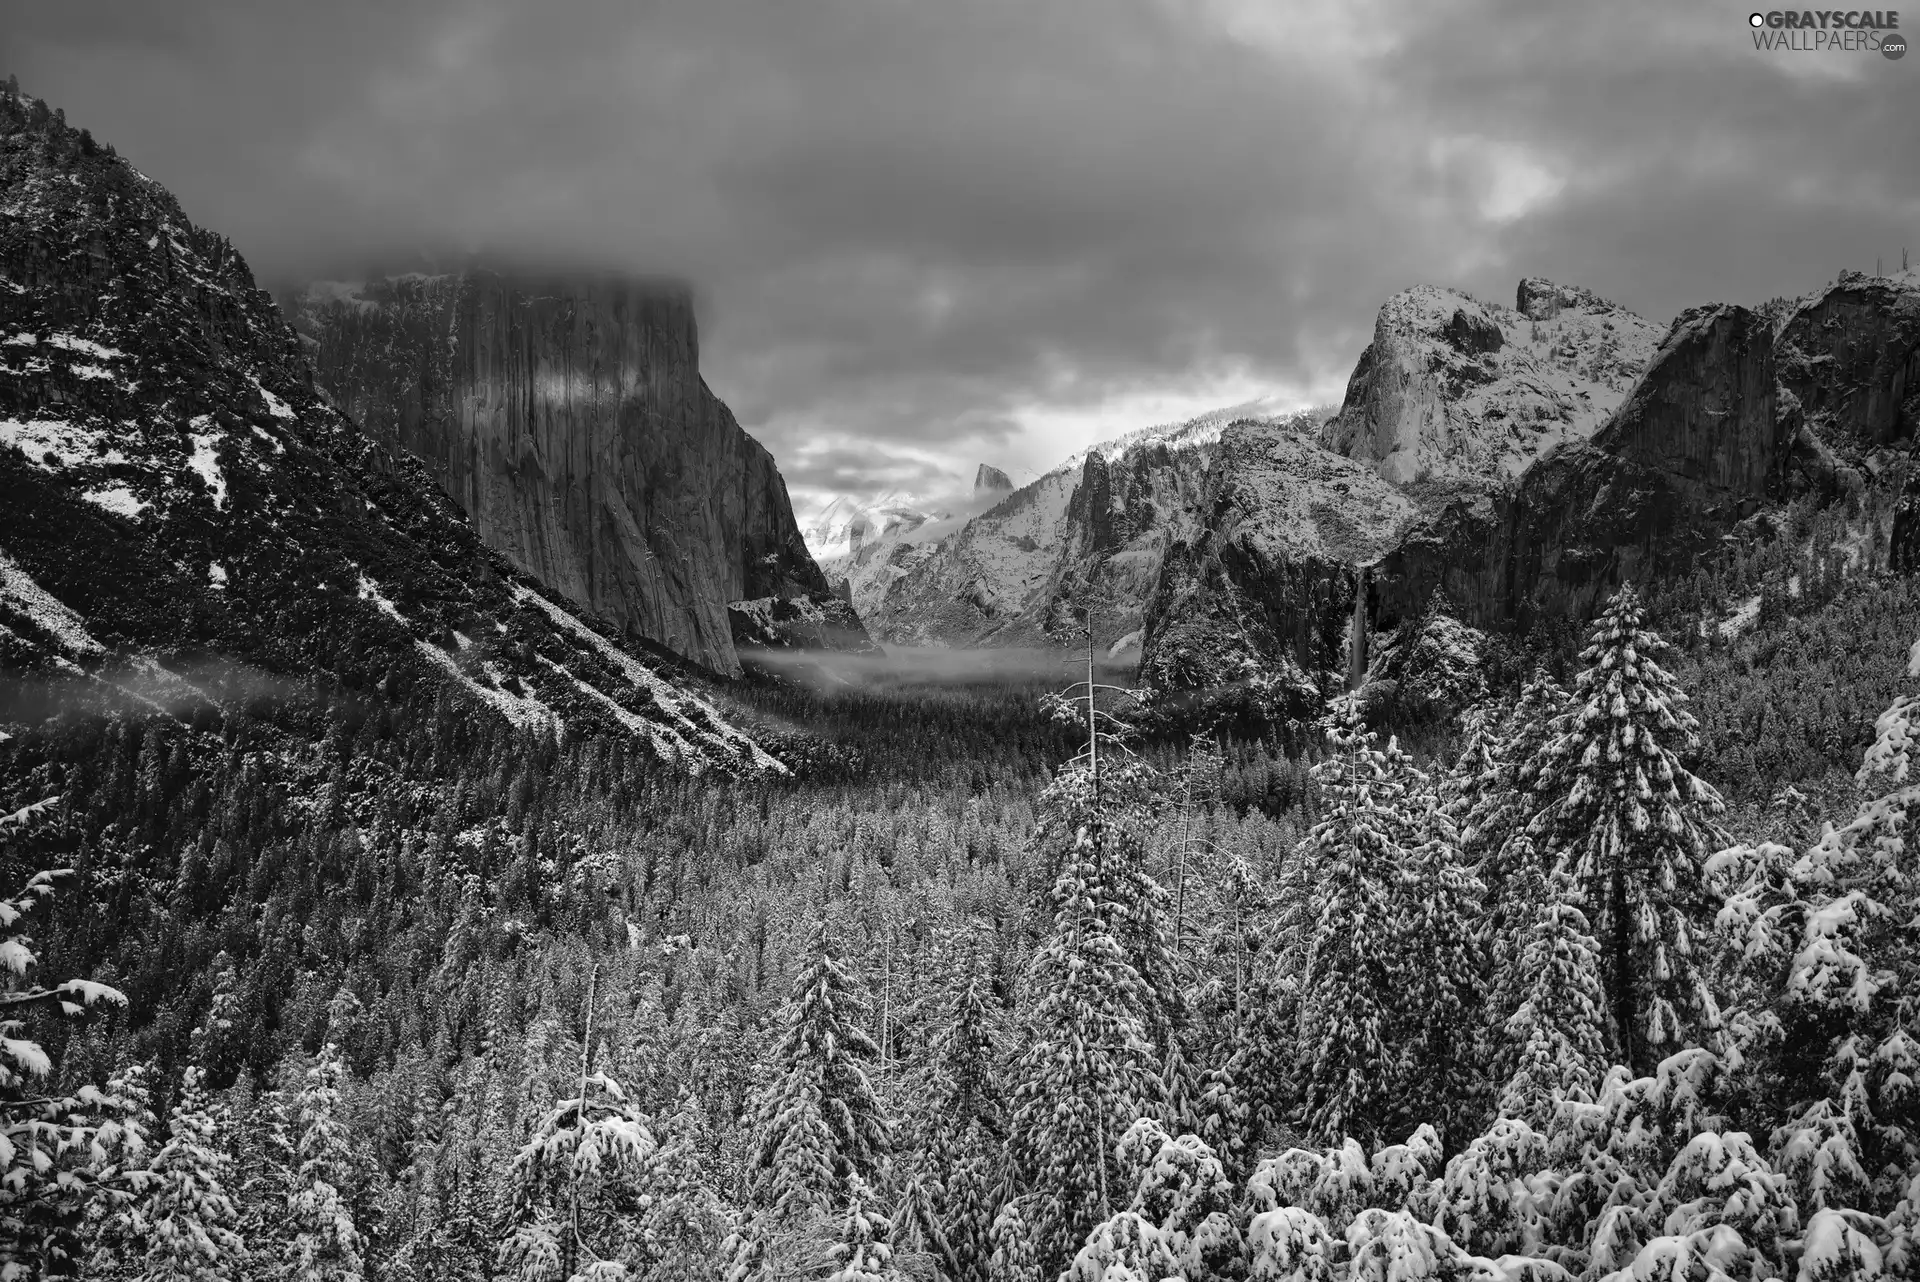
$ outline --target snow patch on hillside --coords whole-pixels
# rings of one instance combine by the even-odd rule
[[[614,668],[636,689],[651,697],[654,704],[677,724],[673,727],[659,726],[661,732],[671,737],[682,760],[692,769],[705,757],[693,744],[705,739],[723,746],[735,742],[745,748],[757,770],[788,774],[787,767],[744,733],[731,725],[709,704],[668,683],[569,612],[523,585],[514,585],[513,594],[515,601],[538,608],[555,624],[586,643],[602,661]],[[617,701],[578,679],[571,678],[593,697],[618,707]],[[695,709],[714,729],[702,730],[687,714]]]
[[[22,450],[34,467],[51,472],[57,467],[125,463],[125,458],[118,450],[104,449],[105,437],[98,431],[81,425],[55,420],[28,420],[0,419],[0,444]],[[47,463],[47,455],[52,455],[56,462]]]
[[[11,559],[0,553],[0,600],[27,616],[34,624],[54,637],[59,644],[71,654],[82,655],[100,653],[105,647],[90,635],[81,616],[47,592]]]
[[[386,597],[377,583],[363,573],[358,578],[357,591],[359,598],[373,602],[379,610],[403,626],[407,626],[407,621],[390,599]]]
[[[267,406],[269,413],[276,418],[289,421],[295,420],[295,414],[288,404],[272,392],[264,387],[257,376],[252,376],[251,381]]]
[[[151,505],[137,497],[127,485],[118,485],[84,491],[81,497],[111,513],[129,519],[138,519],[140,513]]]
[[[226,482],[218,461],[218,446],[224,434],[216,432],[195,432],[190,435],[193,451],[188,463],[189,468],[201,477],[211,491],[214,508],[224,511],[227,501]],[[195,419],[195,426],[200,426],[206,419]]]
[[[552,725],[558,734],[564,732],[564,725],[552,709],[538,699],[514,694],[495,685],[482,683],[469,674],[454,658],[428,642],[416,640],[415,647],[421,656],[444,671],[476,698],[497,710],[515,727],[523,729],[537,729]],[[496,671],[487,670],[487,676],[496,682],[500,679]]]

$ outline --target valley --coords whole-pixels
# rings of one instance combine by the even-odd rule
[[[1335,407],[1263,399],[1101,440],[1021,486],[987,459],[950,495],[842,493],[802,520],[774,455],[707,386],[692,285],[628,272],[469,265],[264,291],[236,248],[105,143],[11,81],[0,94],[0,1073],[0,1278],[662,1282],[1619,1282],[1910,1277],[1920,1216],[1913,745],[1920,653],[1913,449],[1920,423],[1920,272],[1845,273],[1804,297],[1642,318],[1586,289],[1525,275],[1508,306],[1426,284],[1387,297]]]

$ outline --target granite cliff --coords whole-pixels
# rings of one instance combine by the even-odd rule
[[[1584,619],[1619,582],[1687,573],[1752,518],[1797,494],[1843,494],[1891,467],[1920,422],[1920,279],[1847,276],[1774,319],[1740,306],[1690,308],[1641,356],[1647,324],[1579,289],[1523,280],[1512,311],[1439,290],[1412,290],[1389,301],[1350,382],[1346,402],[1313,447],[1264,423],[1228,427],[1208,484],[1195,537],[1171,548],[1147,617],[1143,666],[1148,684],[1164,693],[1230,690],[1257,673],[1288,688],[1297,707],[1364,680],[1383,634],[1430,625],[1436,608],[1472,630],[1524,631],[1548,619]],[[1920,546],[1920,495],[1896,522],[1893,544]],[[1328,458],[1361,465],[1369,480],[1331,468]],[[1354,534],[1343,542],[1305,534],[1331,527]]]
[[[747,434],[701,379],[693,304],[684,286],[639,277],[516,275],[476,267],[459,273],[310,286],[293,307],[298,325],[310,342],[318,384],[374,441],[419,459],[473,521],[486,543],[567,599],[716,672],[738,673],[737,644],[870,644],[850,606],[834,597],[803,541],[782,479],[770,454]],[[799,631],[770,627],[779,620],[800,623]]]

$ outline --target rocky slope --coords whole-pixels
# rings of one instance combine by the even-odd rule
[[[0,92],[0,680],[6,721],[83,704],[173,712],[244,705],[264,693],[349,701],[362,716],[469,716],[541,733],[613,735],[700,770],[778,771],[784,768],[650,653],[622,641],[490,550],[419,464],[368,439],[318,394],[302,346],[228,241],[189,222],[170,194],[38,101]]]
[[[1146,429],[1094,447],[1013,493],[935,545],[892,554],[893,579],[862,614],[883,638],[901,644],[947,646],[1044,646],[1074,643],[1086,626],[1074,613],[1087,599],[1096,602],[1095,633],[1099,644],[1118,657],[1137,647],[1147,604],[1160,578],[1162,557],[1170,544],[1186,536],[1196,518],[1213,449],[1225,422],[1265,407],[1240,407],[1169,427]]]
[[[856,617],[834,597],[803,541],[772,455],[745,433],[699,375],[697,333],[689,291],[671,282],[600,275],[510,275],[478,267],[458,273],[311,286],[293,306],[298,326],[310,338],[318,383],[376,442],[419,459],[474,522],[483,540],[562,597],[716,672],[737,674],[736,641],[766,644],[868,643]],[[806,617],[805,637],[765,631],[770,620]]]
[[[1788,310],[1777,322],[1741,306],[1696,307],[1680,315],[1641,362],[1642,322],[1577,290],[1524,280],[1512,313],[1438,290],[1411,290],[1388,303],[1317,455],[1265,424],[1234,424],[1221,444],[1243,463],[1214,470],[1202,506],[1208,514],[1190,541],[1173,547],[1148,616],[1142,669],[1160,692],[1233,691],[1253,672],[1281,682],[1295,709],[1368,676],[1371,651],[1406,649],[1392,631],[1431,627],[1435,608],[1475,630],[1524,631],[1548,619],[1585,617],[1619,582],[1688,572],[1750,518],[1796,494],[1843,494],[1887,467],[1914,442],[1916,361],[1920,359],[1920,279],[1846,276]],[[1515,349],[1524,318],[1574,336],[1547,349],[1588,353],[1558,367],[1559,389],[1535,354]],[[1302,514],[1314,507],[1368,535],[1342,544],[1298,535]],[[1386,489],[1334,488],[1328,457],[1367,464]],[[1287,476],[1264,493],[1234,472]],[[1529,403],[1540,432],[1510,431]]]

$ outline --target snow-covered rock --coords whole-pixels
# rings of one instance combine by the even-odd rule
[[[1341,411],[1326,427],[1321,440],[1329,449],[1373,465],[1385,479],[1402,484],[1429,479],[1495,482],[1516,477],[1546,451],[1565,441],[1585,439],[1605,423],[1647,364],[1661,335],[1659,327],[1584,290],[1529,278],[1519,285],[1516,310],[1478,300],[1459,291],[1420,285],[1392,297],[1379,309],[1373,337],[1354,370]]]
[[[1419,514],[1415,502],[1371,466],[1321,447],[1311,435],[1287,424],[1244,421],[1229,426],[1220,439],[1200,507],[1207,518],[1169,552],[1144,628],[1142,673],[1151,687],[1163,691],[1207,689],[1239,683],[1248,669],[1290,667],[1323,686],[1341,679],[1356,658],[1350,626],[1363,590],[1363,570],[1392,549]]]
[[[1045,475],[1009,495],[935,544],[893,550],[882,564],[891,580],[879,586],[863,616],[876,633],[893,643],[948,646],[1074,644],[1086,626],[1075,605],[1090,597],[1099,603],[1094,623],[1097,641],[1106,648],[1142,627],[1167,547],[1190,534],[1199,517],[1208,465],[1227,422],[1277,412],[1265,403],[1224,409],[1178,424],[1144,428],[1079,452]],[[1316,427],[1323,415],[1311,413],[1299,420]]]

